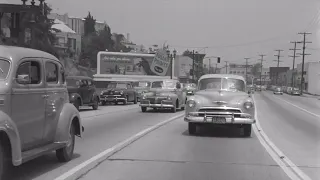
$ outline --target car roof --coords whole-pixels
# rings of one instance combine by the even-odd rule
[[[88,80],[92,80],[92,78],[85,76],[67,76],[66,79],[74,79],[79,80],[83,79]]]
[[[41,57],[55,60],[59,60],[56,57],[50,54],[43,51],[38,50],[34,49],[27,48],[21,47],[12,46],[0,45],[0,57],[7,59],[10,59],[13,63],[18,61],[24,58],[33,57]]]
[[[229,74],[208,74],[201,76],[199,80],[210,78],[228,78],[237,79],[245,81],[244,77],[239,75]]]

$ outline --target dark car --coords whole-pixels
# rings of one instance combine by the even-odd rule
[[[301,94],[301,90],[300,92],[299,88],[293,88],[291,92],[291,95],[296,95],[300,96]]]
[[[139,102],[141,97],[144,93],[147,93],[150,89],[151,82],[147,81],[137,81],[139,82],[135,82],[134,81],[133,86],[137,93],[137,98]]]
[[[124,105],[128,103],[126,102],[132,102],[135,104],[137,104],[137,95],[136,91],[133,87],[131,82],[112,82],[108,84],[106,89],[101,92],[100,97],[102,105],[106,105],[108,103],[113,103],[117,104],[121,101]]]
[[[100,99],[95,87],[94,82],[90,77],[80,76],[68,76],[67,78],[66,76],[67,87],[69,95],[70,103],[72,103],[79,111],[80,106],[92,106],[93,109],[96,110],[98,109]]]
[[[185,89],[188,96],[190,95],[194,95],[195,92],[197,88],[197,85],[194,83],[187,83],[183,85],[184,87],[183,88]]]
[[[273,92],[273,94],[278,94],[283,95],[283,92],[281,87],[279,87],[275,88],[275,90]]]

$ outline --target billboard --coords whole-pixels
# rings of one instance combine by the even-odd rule
[[[110,75],[127,75],[150,76],[171,76],[171,70],[170,72],[171,67],[170,62],[165,51],[159,51],[155,54],[144,54],[126,53],[106,52],[102,52],[98,53],[98,70],[97,74]]]

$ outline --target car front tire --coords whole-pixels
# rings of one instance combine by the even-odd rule
[[[68,140],[68,144],[64,147],[60,149],[56,150],[56,155],[57,159],[61,162],[67,162],[71,160],[73,156],[75,143],[75,128],[73,124],[72,124],[70,128],[70,130]]]
[[[188,125],[188,131],[190,135],[192,135],[196,133],[197,127],[195,123],[193,123],[189,122]]]
[[[138,100],[136,96],[134,98],[134,104],[137,104]]]
[[[9,179],[9,175],[12,167],[11,162],[11,156],[10,152],[8,148],[9,142],[8,144],[3,142],[1,142],[0,145],[0,180],[4,180]]]
[[[141,107],[141,111],[144,112],[146,112],[147,108],[148,107]]]
[[[244,137],[251,137],[252,125],[250,124],[245,124],[247,125],[243,125]]]
[[[97,97],[94,99],[94,100],[92,108],[94,109],[92,110],[97,110],[99,106],[99,101]]]

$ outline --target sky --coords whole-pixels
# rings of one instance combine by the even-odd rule
[[[166,42],[172,50],[175,49],[180,53],[187,49],[199,51],[201,53],[205,53],[209,56],[220,56],[223,63],[218,66],[223,66],[225,61],[242,64],[245,63],[244,57],[250,57],[249,63],[252,64],[258,62],[259,54],[265,54],[264,67],[276,66],[275,49],[283,49],[280,66],[292,66],[292,57],[287,57],[293,53],[289,49],[294,47],[289,41],[301,41],[303,36],[296,33],[304,31],[312,32],[312,35],[307,36],[307,40],[313,42],[307,45],[306,53],[313,54],[306,57],[306,61],[320,61],[320,0],[89,0],[46,0],[52,7],[54,12],[62,14],[67,13],[71,16],[85,17],[90,12],[98,21],[106,21],[111,28],[113,32],[121,33],[125,34],[130,32],[130,39],[137,44],[142,44],[147,47],[156,44],[161,45]],[[297,58],[296,62],[301,64],[301,58]]]

